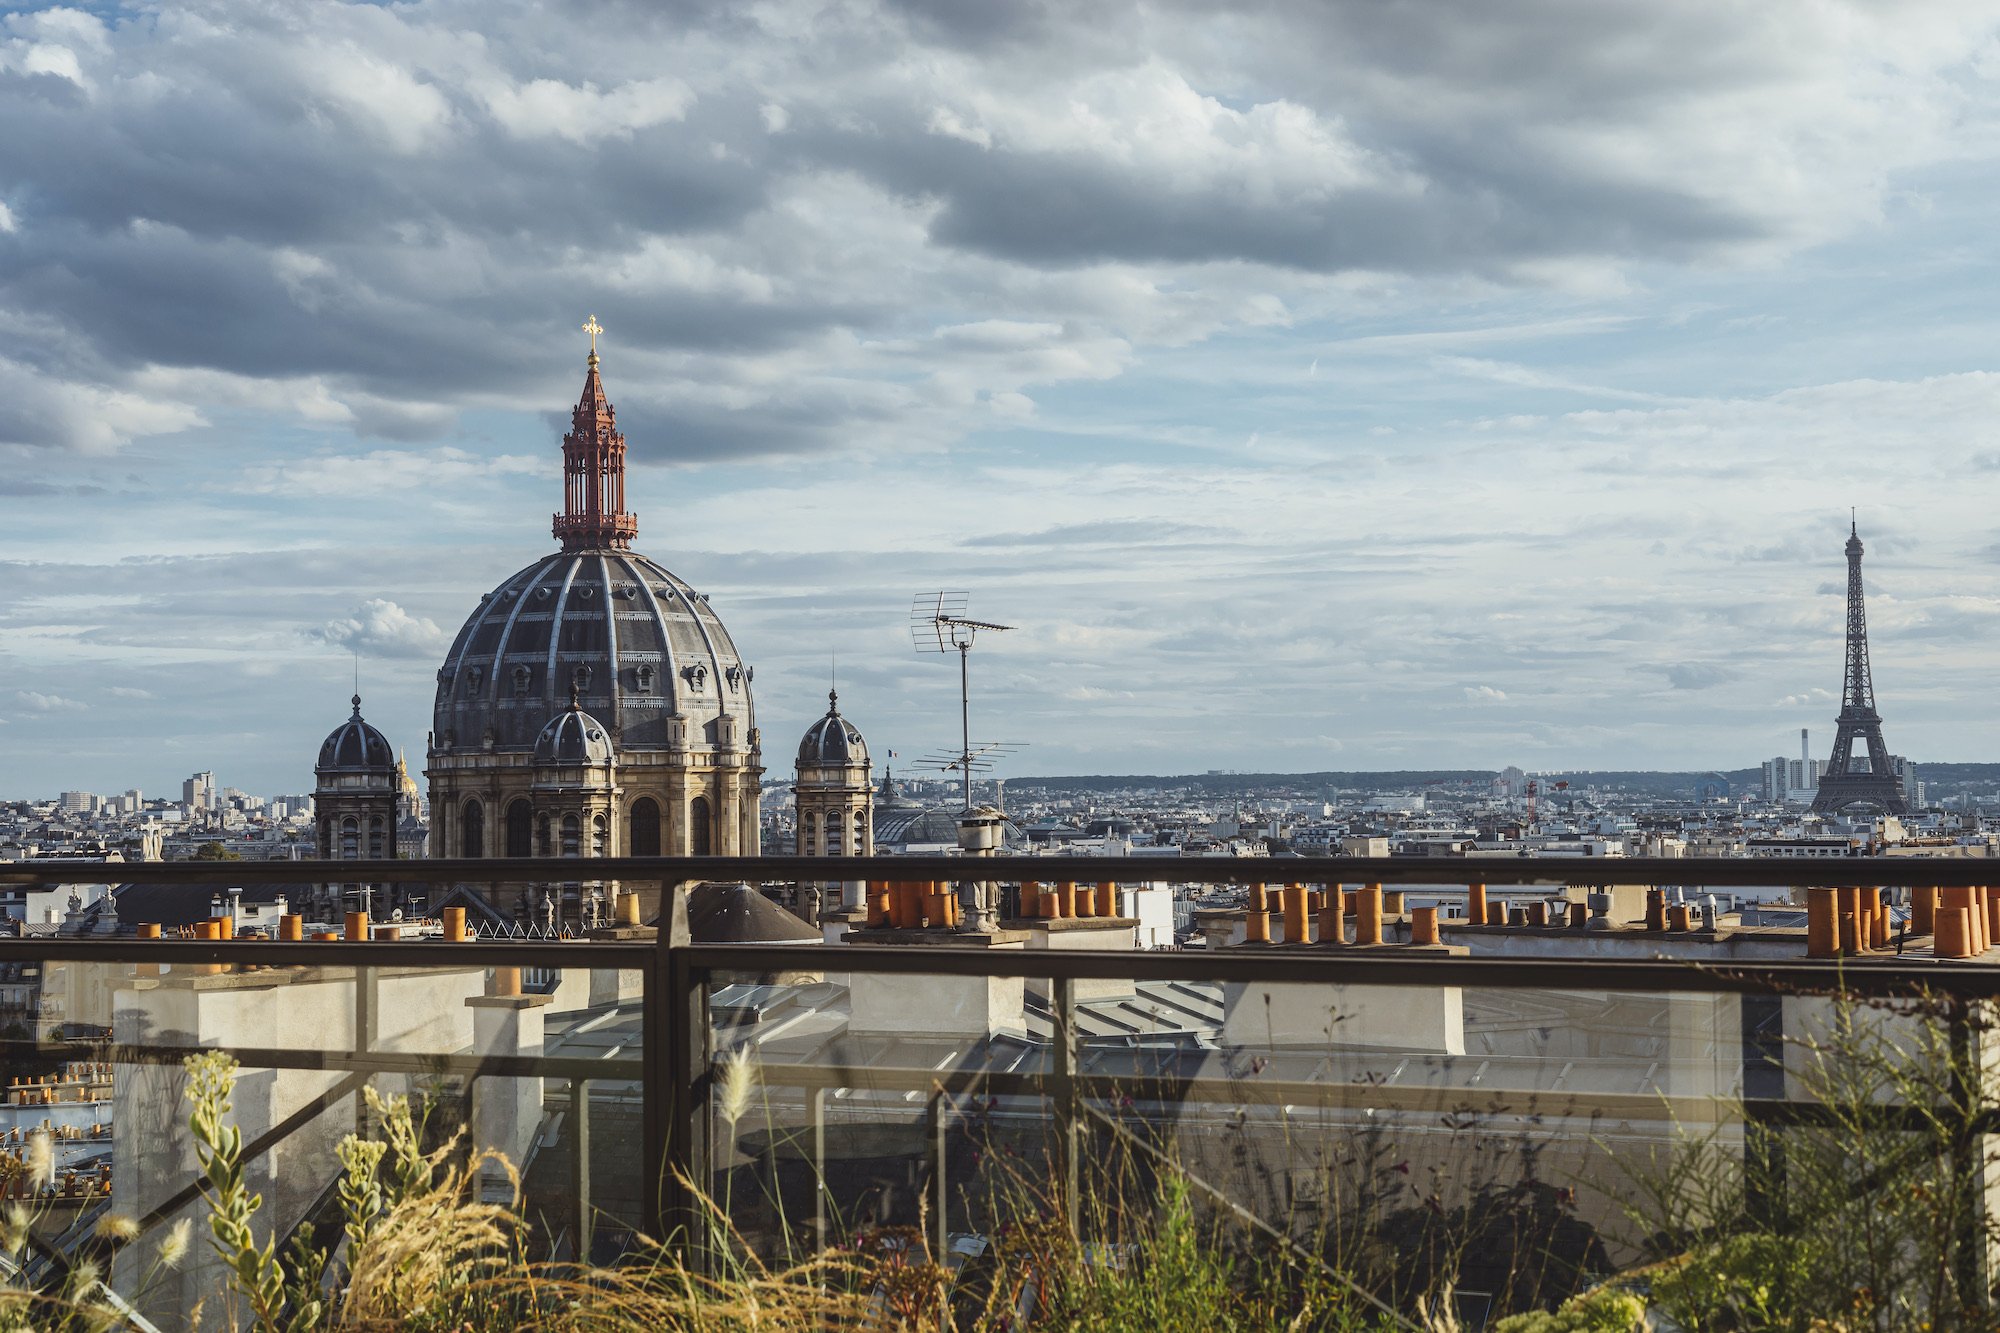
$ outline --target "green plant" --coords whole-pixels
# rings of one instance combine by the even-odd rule
[[[189,1121],[203,1178],[201,1190],[210,1210],[211,1246],[227,1266],[235,1292],[244,1299],[258,1328],[266,1333],[291,1333],[318,1324],[323,1308],[315,1285],[310,1291],[294,1272],[292,1281],[275,1256],[275,1236],[259,1247],[251,1224],[263,1201],[245,1185],[240,1128],[228,1122],[237,1065],[234,1059],[216,1051],[187,1057]],[[296,1307],[287,1312],[288,1297],[296,1297]]]
[[[1689,1133],[1634,1173],[1628,1213],[1663,1262],[1646,1271],[1653,1309],[1689,1333],[1815,1333],[1849,1327],[1896,1333],[1992,1329],[1991,1295],[1976,1278],[1981,1253],[2000,1236],[1984,1208],[1985,1180],[1996,1159],[1981,1132],[1987,1016],[1979,1007],[1925,997],[1895,1002],[1840,997],[1787,999],[1786,1070],[1790,1096],[1815,1108],[1802,1124],[1760,1126],[1741,1103],[1725,1103],[1713,1129]]]
[[[1609,1288],[1600,1289],[1573,1297],[1554,1312],[1538,1312],[1504,1318],[1494,1325],[1494,1333],[1632,1333],[1641,1326],[1646,1314],[1644,1301],[1631,1292]]]

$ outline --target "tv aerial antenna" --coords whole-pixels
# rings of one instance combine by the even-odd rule
[[[961,746],[956,757],[938,756],[937,765],[946,771],[957,770],[962,773],[965,809],[972,809],[972,784],[974,771],[992,766],[993,757],[1016,747],[1003,743],[988,744],[975,751],[969,740],[969,653],[979,632],[1003,632],[1015,627],[967,618],[968,593],[946,590],[919,594],[914,598],[910,621],[913,643],[918,652],[947,655],[955,651],[961,659]]]

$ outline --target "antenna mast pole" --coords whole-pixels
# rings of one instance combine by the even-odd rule
[[[969,739],[969,651],[971,644],[969,637],[957,643],[961,660],[961,701],[962,741],[961,760],[963,769],[964,810],[969,811],[973,808],[972,789],[972,758]]]

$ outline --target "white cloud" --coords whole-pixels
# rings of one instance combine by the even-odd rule
[[[1463,693],[1468,701],[1479,703],[1499,702],[1507,699],[1507,693],[1488,685],[1480,685],[1475,687],[1463,687]]]
[[[26,690],[15,692],[16,702],[33,711],[46,713],[87,710],[88,705],[80,701],[58,695]]]
[[[151,691],[141,688],[118,686],[106,687],[105,693],[110,697],[123,699],[150,700],[158,697]]]
[[[357,652],[366,657],[430,659],[439,656],[446,645],[446,635],[433,620],[413,616],[395,602],[378,598],[367,601],[352,616],[332,621],[309,633],[309,637],[329,645]]]
[[[1818,687],[1814,687],[1804,692],[1785,696],[1777,700],[1775,706],[1783,708],[1806,706],[1819,706],[1837,701],[1838,696],[1832,692]]]
[[[513,135],[524,138],[551,136],[583,145],[608,136],[630,137],[635,131],[684,119],[696,96],[688,86],[676,77],[632,81],[601,92],[592,82],[573,85],[550,79],[536,79],[522,85],[484,88],[480,91],[490,114]]]

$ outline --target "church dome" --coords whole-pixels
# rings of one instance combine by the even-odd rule
[[[316,768],[317,773],[363,773],[393,776],[396,762],[393,751],[383,734],[361,717],[360,697],[357,693],[351,700],[353,711],[351,717],[328,735],[321,747]]]
[[[600,377],[594,342],[584,387],[564,440],[564,512],[554,517],[553,531],[564,549],[516,572],[483,598],[457,635],[438,676],[432,742],[436,754],[532,751],[545,721],[576,694],[619,753],[691,748],[752,748],[754,723],[749,670],[703,594],[629,547],[638,523],[624,507],[625,442]]]
[[[801,742],[797,759],[798,768],[859,766],[865,769],[870,765],[866,744],[860,732],[838,712],[836,691],[829,690],[829,711],[808,729]]]
[[[670,718],[685,719],[688,744],[747,744],[754,721],[750,668],[744,665],[727,631],[704,596],[650,559],[626,550],[561,551],[518,571],[485,596],[459,632],[437,678],[433,734],[439,752],[526,751],[533,747],[544,722],[576,691],[586,712],[601,720],[619,752],[665,750],[670,744]]]
[[[533,762],[538,765],[569,767],[600,767],[609,765],[613,758],[611,743],[602,724],[582,709],[576,697],[572,696],[570,706],[550,719],[537,736],[533,748]]]

